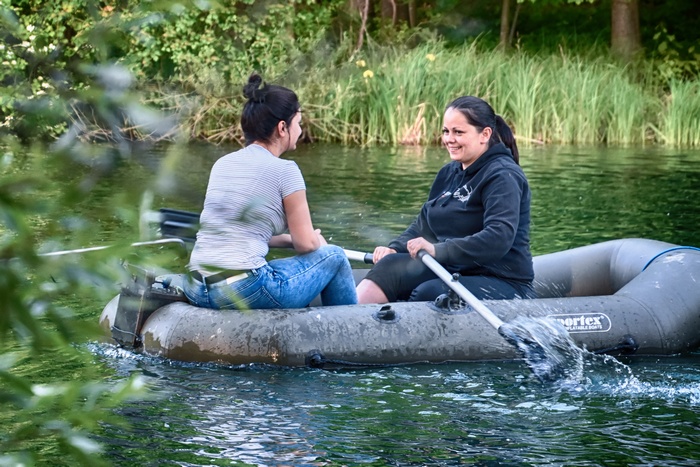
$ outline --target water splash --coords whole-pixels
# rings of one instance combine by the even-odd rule
[[[552,385],[558,390],[576,393],[586,392],[602,387],[614,388],[618,391],[625,391],[638,387],[640,383],[633,373],[631,368],[610,355],[592,353],[577,346],[563,325],[557,321],[545,318],[520,317],[502,325],[498,332],[509,342],[514,345],[527,364],[534,375],[540,382]]]
[[[543,318],[520,317],[502,325],[498,331],[508,342],[516,347],[534,374],[541,382],[565,384],[579,384],[583,378],[585,351],[576,346],[563,325],[556,321]]]

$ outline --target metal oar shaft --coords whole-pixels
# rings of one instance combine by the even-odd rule
[[[499,318],[480,301],[465,287],[458,281],[454,279],[450,273],[431,256],[426,251],[420,251],[419,256],[424,264],[429,268],[448,286],[461,298],[483,317],[492,326],[497,330],[503,325],[503,321]]]
[[[41,254],[38,256],[59,256],[71,254],[78,254],[102,250],[114,247],[116,245],[105,245],[101,246],[98,246],[72,250],[55,251]],[[151,241],[137,242],[129,245],[133,247],[151,245],[171,243],[177,243],[186,248],[186,245],[182,239],[176,238],[167,238],[165,239],[160,239]]]
[[[343,249],[348,259],[350,260],[363,262],[367,264],[373,264],[373,257],[372,253],[367,253],[353,250]]]

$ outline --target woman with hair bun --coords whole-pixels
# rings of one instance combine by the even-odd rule
[[[405,232],[385,246],[376,247],[373,253],[374,267],[357,287],[359,303],[382,303],[400,300],[422,301],[433,300],[450,289],[416,257],[419,250],[425,250],[450,272],[460,274],[460,282],[479,299],[534,298],[532,283],[534,274],[529,244],[530,210],[531,195],[527,179],[519,165],[519,152],[511,129],[489,104],[477,97],[463,96],[448,104],[443,118],[442,141],[452,160],[438,172],[421,212]]]
[[[196,306],[220,309],[250,309],[295,308],[307,306],[319,293],[324,305],[343,305],[357,303],[357,298],[350,264],[341,248],[327,244],[319,229],[314,229],[306,196],[305,181],[296,163],[279,157],[284,153],[294,150],[302,132],[300,104],[295,93],[285,87],[266,84],[259,75],[253,73],[242,91],[247,99],[241,117],[241,124],[245,139],[245,148],[219,158],[212,167],[200,220],[200,228],[188,265],[189,277],[183,288],[189,301]],[[291,247],[297,252],[297,256],[266,261],[270,248]]]

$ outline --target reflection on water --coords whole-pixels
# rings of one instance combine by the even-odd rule
[[[700,151],[674,151],[659,149],[627,149],[555,147],[521,149],[521,163],[532,188],[532,208],[531,245],[534,254],[542,254],[611,239],[634,237],[650,238],[682,245],[700,246],[700,232],[695,225],[700,213],[700,204],[696,200],[700,183]],[[449,159],[440,147],[418,148],[352,148],[333,145],[301,145],[297,151],[285,155],[299,164],[307,183],[307,191],[314,222],[332,242],[353,250],[369,250],[401,233],[418,213],[436,173]],[[196,145],[183,149],[161,148],[139,157],[143,164],[130,163],[120,168],[119,172],[88,195],[68,206],[70,214],[76,212],[98,222],[101,231],[95,233],[94,244],[101,244],[126,237],[139,238],[138,225],[128,225],[111,213],[109,206],[116,199],[127,200],[137,212],[141,196],[146,189],[154,190],[153,208],[170,207],[193,211],[200,211],[210,168],[217,158],[239,147]],[[63,173],[53,173],[55,191],[76,183]],[[167,167],[159,173],[154,172],[154,167]]]
[[[698,423],[700,412],[700,354],[668,359],[633,359],[622,362],[587,355],[577,383],[565,387],[540,383],[522,361],[410,366],[368,370],[331,371],[180,364],[120,351],[103,344],[89,348],[114,380],[140,374],[152,387],[155,399],[129,405],[120,410],[132,428],[105,426],[101,441],[107,445],[107,457],[117,465],[230,465],[235,462],[261,466],[304,465],[442,466],[451,465],[695,465],[700,458]],[[685,153],[651,149],[561,148],[523,148],[521,161],[532,187],[532,249],[536,255],[623,237],[645,237],[683,245],[700,246],[700,204],[696,199],[700,182],[700,152]],[[417,214],[437,170],[448,160],[440,148],[352,148],[306,145],[289,156],[299,163],[306,180],[314,222],[332,242],[350,249],[368,251],[401,232]],[[137,165],[123,167],[117,176],[79,205],[70,207],[101,221],[97,244],[137,236],[137,227],[104,215],[106,205],[116,196],[131,196],[138,207],[138,194],[158,181],[163,189],[155,192],[154,206],[196,210],[200,208],[209,169],[218,156],[236,148],[196,146],[170,160],[175,178],[156,174]],[[79,312],[96,320],[100,311],[87,301]],[[166,151],[149,153],[152,168],[165,157]]]
[[[522,148],[521,163],[532,188],[532,250],[537,255],[611,239],[631,237],[649,238],[684,245],[700,246],[700,235],[695,223],[700,216],[700,203],[696,202],[700,180],[700,151],[683,152],[658,149],[560,148]],[[353,250],[370,249],[402,232],[418,213],[436,173],[449,159],[440,147],[420,148],[351,148],[332,145],[302,145],[297,151],[285,155],[299,164],[307,182],[308,196],[315,224],[336,243]],[[156,204],[192,210],[200,210],[210,166],[219,157],[237,147],[198,147],[180,157],[178,168],[179,179],[171,185],[178,189],[156,199]]]
[[[697,151],[687,154],[642,149],[636,150],[592,149],[588,148],[561,152],[555,149],[530,151],[522,163],[533,189],[533,226],[532,231],[533,251],[540,253],[555,251],[611,239],[633,237],[649,238],[685,245],[698,245],[700,238],[693,222],[700,214],[700,205],[695,201],[700,185],[700,172],[697,166],[700,155]]]

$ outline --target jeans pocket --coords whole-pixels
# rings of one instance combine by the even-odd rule
[[[197,307],[209,308],[211,306],[206,288],[202,285],[194,284],[189,281],[185,281],[183,285],[183,290],[187,299],[189,303]]]

